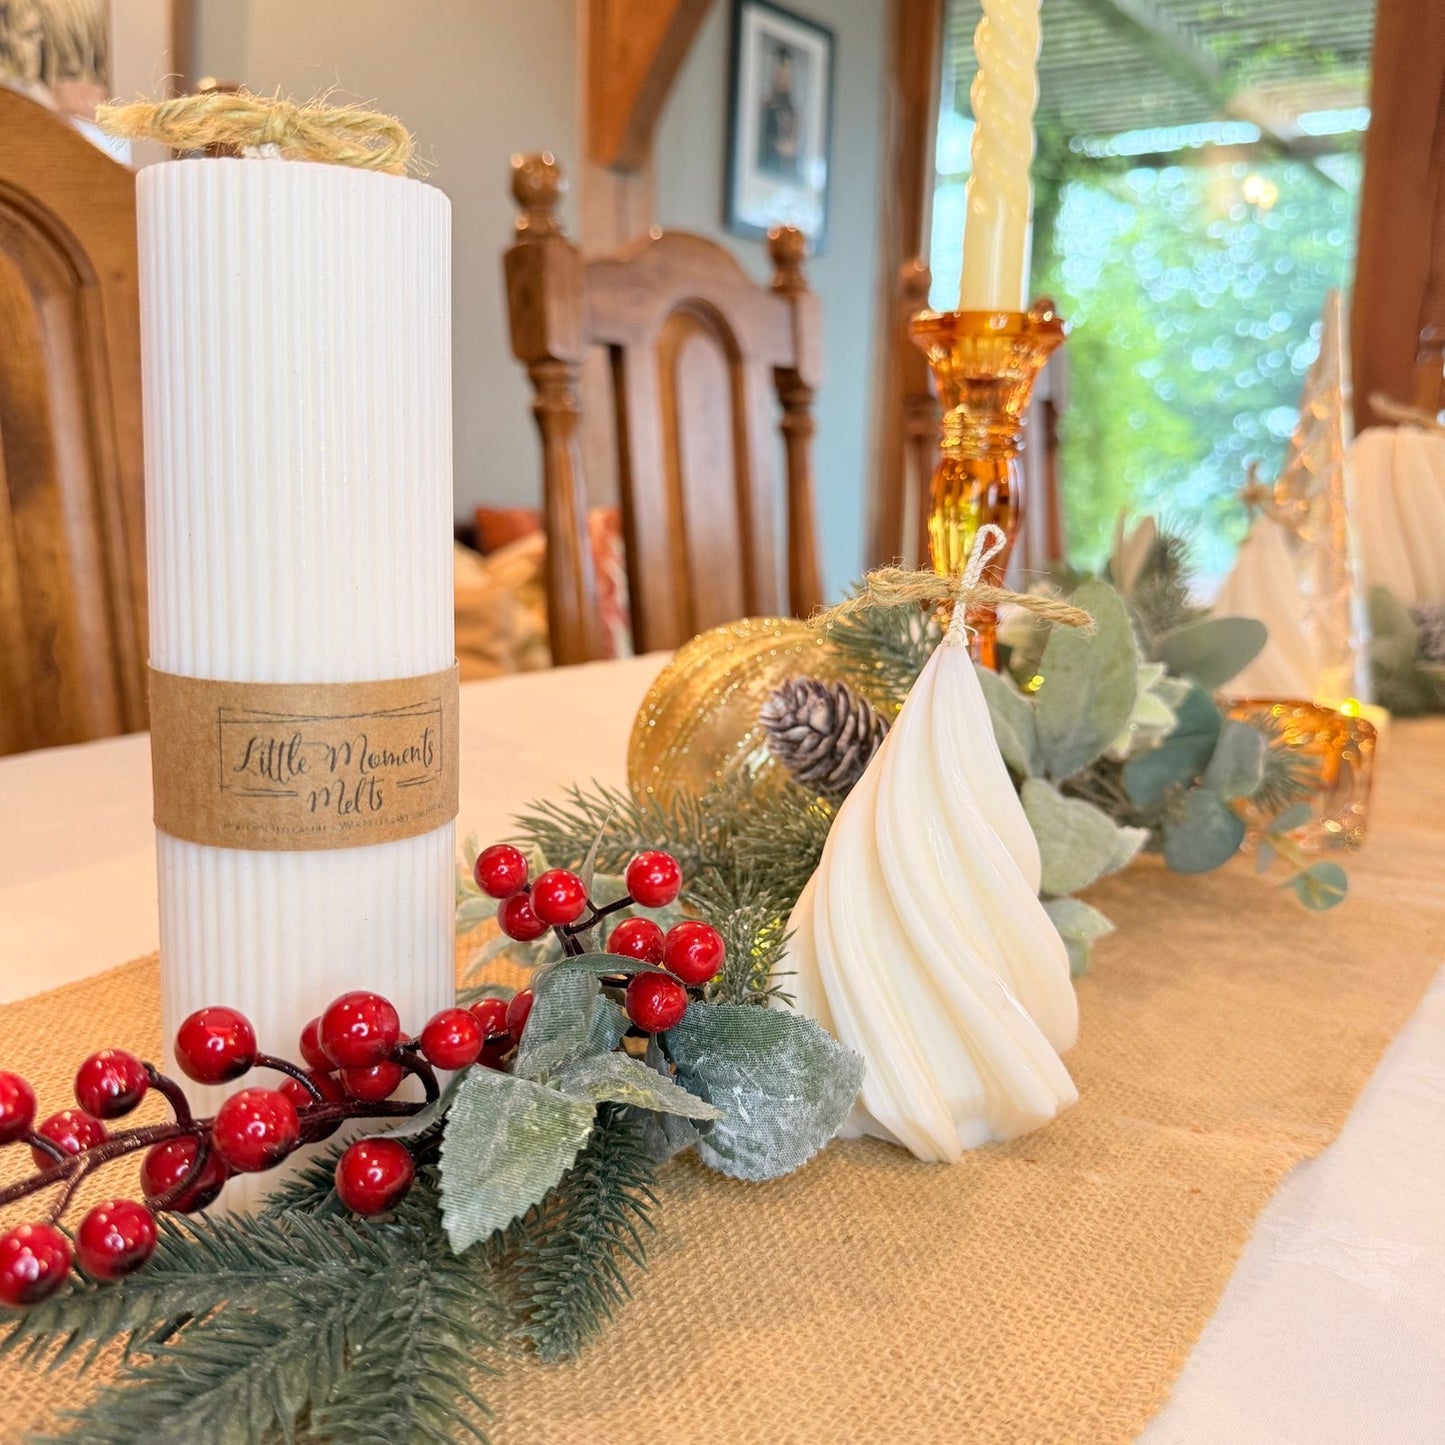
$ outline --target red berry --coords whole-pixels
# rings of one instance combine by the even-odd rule
[[[506,1019],[508,1031],[515,1040],[520,1040],[532,1008],[534,1000],[533,990],[528,988],[517,992],[507,1004]]]
[[[401,1033],[399,1016],[393,1005],[382,996],[370,991],[358,990],[342,995],[331,1003],[322,1014],[319,1031],[321,1046],[333,1066],[343,1069],[364,1069],[388,1059],[399,1042]]]
[[[251,1088],[239,1092],[223,1101],[213,1120],[212,1135],[214,1146],[232,1171],[243,1173],[262,1172],[282,1162],[300,1143],[300,1125],[296,1109],[289,1098],[278,1090]]]
[[[201,1143],[194,1135],[182,1135],[157,1145],[147,1152],[141,1166],[140,1176],[143,1194],[150,1205],[181,1213],[199,1212],[213,1203],[231,1174],[216,1148],[209,1148],[204,1164],[182,1191],[161,1205],[156,1204],[190,1176]]]
[[[36,1097],[30,1084],[20,1075],[8,1072],[0,1072],[0,1146],[15,1142],[30,1133],[33,1126],[37,1106]]]
[[[366,1068],[346,1069],[341,1072],[341,1083],[346,1093],[352,1098],[366,1102],[379,1102],[389,1098],[401,1085],[406,1076],[406,1070],[399,1064],[391,1060],[384,1061]]]
[[[620,923],[613,931],[608,941],[607,951],[612,954],[655,964],[662,964],[664,951],[664,937],[661,928],[650,919],[634,918]]]
[[[82,1109],[93,1117],[104,1120],[119,1118],[133,1110],[145,1096],[150,1083],[141,1059],[124,1050],[108,1049],[92,1055],[83,1062],[77,1073],[74,1085],[75,1096]]]
[[[542,921],[533,910],[529,896],[525,893],[519,893],[501,903],[498,908],[497,917],[501,931],[518,942],[532,942],[546,933],[549,925]]]
[[[335,1181],[338,1197],[347,1208],[360,1215],[377,1215],[391,1210],[406,1193],[413,1181],[415,1171],[414,1162],[408,1149],[395,1138],[377,1137],[358,1140],[343,1153],[336,1166]]]
[[[129,1199],[119,1199],[96,1205],[84,1216],[76,1236],[76,1253],[81,1265],[90,1276],[99,1281],[113,1280],[133,1272],[149,1259],[157,1243],[157,1229],[152,1213],[144,1206]]]
[[[333,1066],[321,1045],[320,1034],[321,1018],[317,1016],[309,1021],[302,1030],[299,1041],[300,1052],[304,1061],[311,1069],[329,1071]]]
[[[39,1125],[35,1132],[59,1147],[68,1155],[77,1155],[104,1142],[109,1136],[103,1125],[91,1116],[78,1109],[67,1109],[49,1117]],[[42,1170],[50,1168],[57,1162],[43,1150],[32,1146],[32,1156],[37,1167]]]
[[[625,879],[627,890],[637,904],[649,908],[661,908],[671,903],[677,898],[681,888],[682,876],[679,864],[672,855],[658,851],[646,851],[635,856],[626,868]]]
[[[664,940],[663,962],[670,971],[689,985],[701,985],[713,978],[721,968],[726,954],[726,946],[721,934],[710,924],[689,920],[678,924],[669,930]]]
[[[533,911],[545,924],[556,926],[564,926],[576,922],[587,908],[588,894],[586,886],[578,875],[566,869],[551,869],[541,874],[531,887],[530,898]]]
[[[520,892],[527,885],[529,869],[525,856],[514,846],[494,843],[479,854],[474,867],[474,877],[478,888],[490,896],[499,900],[508,898]]]
[[[507,1012],[507,1001],[494,997],[485,997],[472,1004],[469,1010],[480,1026],[485,1040],[507,1032],[506,1016]]]
[[[232,1008],[213,1006],[198,1010],[185,1019],[178,1029],[175,1042],[175,1055],[178,1066],[190,1078],[199,1083],[212,1085],[230,1082],[247,1072],[253,1065],[257,1051],[256,1035],[253,1027],[245,1016]]]
[[[19,1225],[0,1236],[0,1302],[15,1307],[36,1303],[54,1293],[65,1282],[71,1263],[71,1249],[69,1241],[59,1229],[44,1223]]]
[[[626,1010],[629,1018],[636,1027],[647,1033],[653,1034],[668,1031],[681,1020],[688,1006],[688,996],[685,987],[675,979],[660,973],[637,974],[630,980],[626,992]]]
[[[420,1047],[427,1060],[438,1069],[455,1070],[466,1068],[477,1061],[485,1041],[483,1029],[472,1013],[463,1008],[449,1008],[441,1011],[428,1022],[421,1034]]]
[[[305,1113],[324,1104],[344,1102],[346,1095],[337,1076],[328,1070],[311,1069],[306,1071],[307,1077],[322,1095],[320,1104],[299,1080],[288,1076],[280,1086],[280,1090],[291,1102],[299,1115],[305,1142],[315,1142],[332,1136],[340,1126],[340,1120],[327,1124],[308,1124]]]

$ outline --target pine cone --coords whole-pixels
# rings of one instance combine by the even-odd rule
[[[1445,662],[1445,603],[1429,603],[1410,608],[1412,618],[1417,628],[1419,659],[1424,662]]]
[[[763,705],[758,718],[766,731],[771,752],[799,783],[833,797],[843,797],[855,785],[885,737],[889,725],[870,703],[841,682],[830,684],[812,677],[798,677],[781,684]]]

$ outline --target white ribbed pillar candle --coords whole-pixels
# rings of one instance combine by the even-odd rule
[[[413,180],[337,166],[266,159],[184,159],[148,168],[138,175],[151,665],[162,671],[234,682],[357,683],[434,673],[453,664],[450,292],[450,209],[441,192]],[[296,1058],[299,1027],[346,988],[375,987],[394,1001],[412,1032],[453,995],[454,823],[419,837],[331,851],[244,851],[205,846],[157,833],[164,1019],[168,1044],[180,1019],[206,1003],[235,1005],[254,1020],[262,1049]],[[200,1107],[212,1108],[222,1091],[187,1086]],[[255,1199],[257,1187],[231,1186],[232,1204]]]

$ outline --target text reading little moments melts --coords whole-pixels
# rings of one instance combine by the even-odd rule
[[[422,834],[453,820],[457,810],[457,677],[455,668],[421,677],[351,684],[265,684],[221,682],[151,671],[152,755],[156,826],[173,836],[221,847],[283,851],[361,846]]]

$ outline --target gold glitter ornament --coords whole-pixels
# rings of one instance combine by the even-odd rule
[[[798,619],[767,617],[746,619],[706,631],[685,644],[657,678],[637,714],[628,750],[628,786],[639,801],[651,795],[664,803],[678,793],[704,794],[734,769],[745,768],[759,785],[783,785],[788,774],[774,761],[757,715],[772,690],[788,679],[806,675],[828,681],[841,679],[845,667],[808,624]]]

